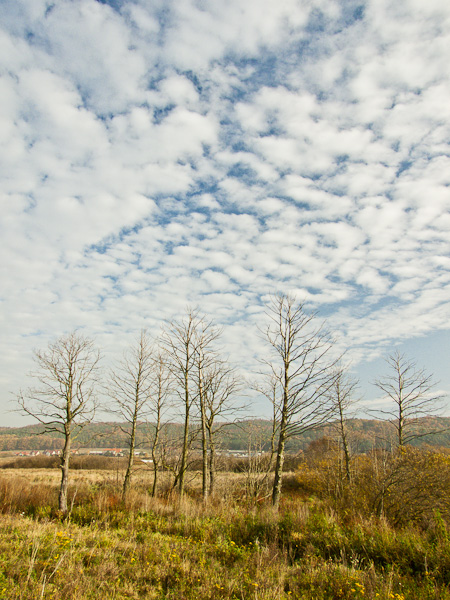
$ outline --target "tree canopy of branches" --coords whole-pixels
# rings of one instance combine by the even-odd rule
[[[127,436],[128,440],[128,457],[122,492],[125,499],[130,487],[136,444],[136,437],[138,421],[147,415],[149,401],[152,394],[153,375],[154,365],[151,343],[146,332],[142,331],[136,345],[129,348],[119,363],[111,372],[109,377],[108,390],[113,402],[110,411],[119,416],[126,425],[120,427]]]
[[[267,362],[271,369],[275,381],[278,382],[281,393],[277,401],[277,417],[279,421],[274,481],[272,495],[272,504],[277,507],[281,496],[282,474],[285,452],[285,443],[288,438],[318,427],[329,421],[335,413],[335,407],[329,393],[335,379],[335,367],[337,360],[331,356],[332,340],[321,324],[316,324],[315,315],[307,313],[303,303],[296,300],[293,296],[281,294],[273,297],[267,307],[269,323],[265,331],[265,337],[272,349],[273,358]]]
[[[184,425],[180,464],[176,479],[180,495],[184,493],[185,477],[188,464],[188,458],[191,432],[190,428],[192,413],[195,407],[200,405],[200,410],[202,427],[203,449],[206,438],[206,432],[204,410],[204,400],[202,386],[202,374],[209,364],[213,344],[220,334],[220,330],[210,321],[200,315],[198,310],[188,309],[186,316],[178,321],[172,321],[162,335],[162,344],[167,354],[167,364],[173,378],[182,409]]]
[[[351,483],[351,471],[350,467],[351,461],[351,454],[349,436],[347,424],[347,413],[351,406],[355,401],[354,395],[357,387],[357,382],[351,378],[345,368],[341,367],[336,370],[335,377],[330,391],[332,400],[336,408],[337,416],[337,420],[334,426],[337,430],[344,456],[345,476],[347,483]]]
[[[240,407],[235,401],[236,394],[242,389],[242,383],[234,368],[221,359],[211,361],[203,376],[204,425],[207,432],[207,445],[209,452],[208,454],[205,447],[203,467],[209,466],[209,488],[203,496],[214,493],[216,469],[216,453],[219,435],[224,426],[230,424],[230,419],[238,414]],[[205,464],[206,454],[210,457]],[[219,424],[219,417],[223,419]]]
[[[443,396],[432,391],[435,386],[431,376],[422,369],[417,368],[416,363],[397,351],[390,355],[386,360],[391,373],[373,382],[384,393],[391,402],[391,407],[377,411],[392,421],[395,428],[397,447],[402,448],[416,438],[438,432],[435,431],[417,432],[418,420],[422,417],[433,415],[440,409],[439,403]]]
[[[44,425],[44,432],[57,432],[63,435],[64,443],[60,457],[60,465],[62,473],[59,495],[59,510],[67,513],[67,499],[69,476],[69,467],[72,443],[83,427],[93,420],[97,403],[95,394],[98,374],[100,355],[92,340],[76,332],[72,332],[51,343],[46,351],[34,351],[34,360],[38,369],[30,375],[38,382],[37,386],[20,393],[17,398],[21,411],[31,416]]]
[[[152,393],[150,399],[150,409],[152,418],[154,421],[153,433],[149,439],[151,450],[154,478],[153,477],[152,496],[156,496],[158,481],[158,472],[164,458],[164,448],[162,448],[161,437],[165,425],[164,418],[168,409],[170,393],[170,387],[171,379],[167,364],[167,358],[160,349],[155,353],[153,368],[154,372],[153,376]]]

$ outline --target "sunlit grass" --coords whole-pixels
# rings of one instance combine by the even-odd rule
[[[274,512],[268,503],[246,499],[242,494],[243,479],[238,475],[224,475],[218,489],[223,491],[205,506],[199,498],[199,477],[192,479],[186,496],[181,500],[168,491],[157,499],[150,498],[146,473],[137,476],[133,490],[125,506],[112,473],[73,472],[69,515],[64,518],[54,509],[59,473],[28,472],[25,479],[15,471],[0,474],[0,493],[2,513],[0,517],[0,598],[7,600],[43,598],[62,600],[142,598],[201,600],[214,598],[267,600],[291,598],[314,600],[348,599],[425,600],[450,600],[450,545],[445,524],[441,522],[429,533],[413,528],[394,529],[383,520],[362,518],[357,515],[343,519],[321,501],[300,497],[293,491],[285,495],[280,512]]]

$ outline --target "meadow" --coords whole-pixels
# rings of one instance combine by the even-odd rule
[[[105,470],[79,470],[71,472],[68,515],[62,516],[56,509],[60,472],[56,469],[1,469],[0,477],[0,598],[4,600],[170,599],[185,600],[227,599],[232,600],[269,600],[294,598],[308,600],[352,599],[389,600],[450,600],[450,543],[446,515],[435,508],[418,518],[395,522],[390,513],[379,515],[368,509],[368,492],[363,490],[361,477],[357,488],[335,494],[336,487],[327,461],[323,459],[286,475],[280,508],[275,512],[264,492],[244,473],[219,473],[216,495],[205,503],[201,500],[201,478],[199,473],[189,472],[186,494],[180,499],[171,489],[168,475],[164,474],[159,498],[150,497],[151,472],[141,468],[134,473],[132,489],[124,503],[121,496],[121,482],[117,472]]]

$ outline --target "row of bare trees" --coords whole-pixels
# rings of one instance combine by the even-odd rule
[[[17,395],[21,411],[37,419],[47,432],[58,432],[64,436],[64,447],[61,454],[61,478],[59,509],[66,513],[70,454],[73,442],[84,426],[94,418],[99,388],[107,400],[107,410],[119,417],[128,439],[128,460],[123,485],[123,497],[127,495],[131,484],[138,429],[142,422],[153,423],[153,435],[149,441],[154,469],[153,494],[157,494],[158,470],[163,466],[174,471],[174,486],[181,496],[184,492],[188,467],[194,439],[199,443],[202,459],[203,499],[214,492],[218,437],[223,426],[240,415],[243,384],[237,370],[223,355],[220,348],[221,329],[194,309],[188,309],[184,317],[167,325],[157,340],[151,340],[147,332],[142,331],[138,340],[109,371],[106,383],[100,381],[99,367],[100,355],[93,341],[76,332],[59,338],[45,350],[33,353],[37,368],[33,374],[37,385]],[[268,348],[258,382],[252,386],[270,400],[273,410],[271,450],[265,462],[265,479],[273,469],[272,502],[276,508],[280,502],[286,442],[291,438],[331,422],[335,423],[344,455],[346,478],[351,479],[351,454],[347,428],[348,409],[355,400],[356,383],[342,366],[342,357],[337,355],[332,338],[315,314],[307,312],[304,303],[289,295],[280,294],[272,297],[266,307],[267,325],[261,332]],[[432,412],[439,398],[431,393],[433,384],[430,377],[400,354],[389,356],[390,375],[375,382],[391,403],[384,413],[395,426],[399,448],[410,442],[417,434],[415,427],[418,418]],[[173,419],[175,409],[183,423],[183,436],[174,461],[175,451],[163,436],[169,413]]]
[[[123,484],[123,498],[130,490],[139,425],[152,422],[153,435],[147,440],[150,447],[154,474],[152,494],[156,495],[159,469],[164,466],[174,473],[174,485],[181,496],[184,492],[186,477],[192,446],[199,436],[202,459],[203,495],[204,500],[214,491],[218,437],[224,425],[239,414],[238,394],[242,388],[242,382],[235,368],[221,355],[219,345],[221,330],[195,310],[188,310],[185,317],[168,325],[158,340],[151,340],[146,331],[142,331],[138,340],[108,372],[106,382],[100,382],[99,371],[100,354],[92,341],[75,331],[50,344],[47,351],[35,351],[34,358],[38,369],[32,374],[39,384],[19,394],[18,399],[21,410],[37,419],[44,427],[43,431],[61,433],[65,439],[61,457],[61,479],[59,509],[66,513],[70,455],[72,445],[86,424],[92,422],[96,409],[101,408],[119,419],[121,429],[128,437],[128,458]],[[175,419],[174,410],[183,421],[183,438],[180,446],[175,446],[170,439],[162,439],[169,414]],[[101,391],[105,400],[100,404],[96,392]],[[193,421],[200,426],[193,427]]]

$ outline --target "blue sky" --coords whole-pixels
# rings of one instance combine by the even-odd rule
[[[93,1],[3,0],[0,39],[1,270],[0,402],[5,424],[18,425],[21,419],[8,413],[11,392],[27,386],[33,348],[44,348],[53,338],[76,328],[95,338],[109,363],[145,327],[156,336],[162,321],[183,316],[187,305],[197,306],[224,328],[224,346],[246,374],[255,371],[255,359],[264,352],[256,326],[263,322],[263,303],[273,292],[293,292],[326,319],[361,377],[368,404],[377,402],[377,392],[366,384],[383,370],[381,358],[396,346],[435,374],[443,391],[450,391],[447,358],[450,321],[450,86],[448,64],[450,53],[450,6],[440,0],[301,1],[137,0]]]

